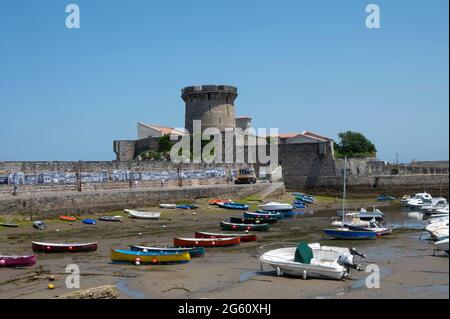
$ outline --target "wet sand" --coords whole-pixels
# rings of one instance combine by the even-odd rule
[[[427,240],[424,232],[420,229],[422,222],[410,217],[406,211],[398,206],[385,206],[381,209],[386,213],[386,222],[396,227],[393,235],[372,241],[344,242],[323,239],[322,230],[329,226],[331,217],[336,215],[337,203],[322,204],[314,208],[314,213],[283,220],[268,232],[259,233],[259,242],[244,243],[236,247],[207,249],[206,257],[192,259],[189,264],[145,266],[114,264],[110,263],[110,249],[115,248],[127,249],[130,244],[147,244],[163,246],[170,246],[174,236],[193,237],[195,230],[219,232],[219,222],[233,216],[241,216],[242,212],[224,210],[208,206],[205,200],[201,200],[199,210],[157,210],[163,213],[160,221],[135,220],[125,217],[122,223],[99,222],[94,226],[83,225],[80,221],[71,224],[57,220],[48,221],[49,228],[45,231],[34,230],[28,223],[16,229],[0,228],[0,253],[5,254],[11,253],[24,254],[31,253],[31,241],[68,242],[99,241],[99,248],[96,252],[76,254],[37,254],[37,266],[18,269],[0,269],[0,298],[49,298],[71,292],[65,285],[66,276],[65,271],[67,264],[78,264],[81,272],[81,289],[110,284],[118,285],[122,298],[339,298],[449,298],[449,261],[447,253],[439,253],[433,257],[433,243]],[[296,243],[301,240],[345,247],[355,247],[367,255],[367,259],[356,258],[364,268],[369,264],[379,265],[381,272],[380,289],[366,289],[365,282],[367,273],[353,271],[349,280],[338,281],[277,277],[275,272],[266,266],[262,270],[258,258],[263,252],[280,246],[262,246],[282,242]],[[47,290],[50,275],[55,276],[55,289]],[[353,202],[353,206],[372,206],[367,201]]]

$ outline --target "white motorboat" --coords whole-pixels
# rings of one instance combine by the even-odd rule
[[[430,214],[437,211],[441,209],[444,209],[448,207],[448,203],[446,199],[441,197],[439,198],[433,198],[432,202],[431,204],[427,204],[420,207],[420,210],[424,211],[425,213]]]
[[[269,202],[269,203],[261,205],[257,205],[263,210],[266,211],[289,211],[293,210],[293,206],[291,204],[285,203],[273,202]]]
[[[374,219],[377,220],[383,220],[384,218],[384,213],[374,207],[372,211],[368,211],[364,208],[361,208],[359,212],[348,212],[344,215],[353,214],[357,214],[360,219],[369,221]],[[338,216],[342,218],[343,213],[342,209],[341,211],[338,211]]]
[[[446,252],[448,255],[449,251],[449,238],[445,238],[445,239],[435,242],[435,246],[438,250]]]
[[[425,228],[430,234],[433,239],[438,241],[445,238],[449,236],[449,223],[447,222],[437,222],[439,223],[434,223],[429,225]]]
[[[432,214],[433,216],[436,215],[449,215],[449,207],[448,205],[444,208],[438,209]]]
[[[441,221],[443,222],[438,222],[432,223],[426,226],[425,229],[426,230],[431,233],[436,230],[438,229],[447,228],[449,227],[449,222],[447,221]]]
[[[346,248],[321,246],[318,244],[310,244],[302,243],[297,247],[292,247],[276,249],[263,254],[260,258],[261,264],[266,264],[277,270],[277,275],[282,276],[283,274],[301,277],[304,279],[311,278],[319,278],[339,280],[349,276],[350,268],[361,270],[360,266],[354,264],[352,251]]]
[[[178,206],[175,204],[173,204],[163,203],[159,205],[160,208],[167,209],[174,209]]]
[[[140,211],[125,209],[124,211],[129,214],[130,217],[137,219],[143,219],[156,220],[160,219],[160,215],[162,215],[158,212],[148,212]]]
[[[425,205],[431,204],[432,202],[432,197],[430,194],[423,192],[425,193],[418,193],[413,196],[415,197],[413,197],[407,201],[406,206],[410,207],[412,209],[419,208]]]

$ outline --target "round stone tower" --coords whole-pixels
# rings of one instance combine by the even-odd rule
[[[188,133],[193,134],[193,120],[201,120],[201,127],[202,133],[206,128],[215,127],[222,131],[226,128],[235,128],[236,126],[234,102],[237,96],[237,88],[232,86],[222,85],[205,85],[201,86],[191,86],[183,88],[181,96],[185,103],[186,108],[185,115],[185,128],[190,132]]]

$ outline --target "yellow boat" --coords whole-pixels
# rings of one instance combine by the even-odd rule
[[[146,252],[126,250],[117,250],[111,249],[111,260],[114,262],[129,262],[138,264],[154,264],[177,263],[183,263],[188,262],[191,260],[189,251],[181,252],[153,252],[155,251]]]

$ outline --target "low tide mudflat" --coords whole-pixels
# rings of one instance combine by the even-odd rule
[[[116,285],[121,293],[121,298],[345,298],[449,298],[449,256],[442,252],[433,257],[433,246],[421,229],[422,223],[412,214],[397,205],[385,206],[381,209],[387,214],[386,222],[396,228],[393,235],[372,241],[344,242],[323,239],[322,230],[329,226],[331,217],[336,215],[335,211],[339,204],[325,199],[315,208],[313,213],[282,221],[268,232],[259,234],[259,242],[244,243],[236,247],[207,249],[206,257],[193,259],[189,264],[145,266],[111,264],[110,249],[128,249],[129,244],[145,244],[161,246],[170,246],[174,237],[193,237],[195,231],[219,232],[219,222],[233,216],[242,216],[241,212],[208,207],[207,201],[199,201],[199,210],[162,210],[162,219],[157,221],[136,220],[125,217],[122,223],[99,222],[94,226],[84,225],[79,221],[71,223],[55,220],[48,221],[49,228],[43,232],[33,229],[30,223],[23,223],[17,229],[0,228],[0,253],[31,254],[31,241],[68,242],[99,241],[99,249],[92,253],[70,254],[37,254],[37,266],[18,269],[0,269],[0,298],[49,298],[71,292],[65,285],[67,264],[78,264],[81,274],[81,289],[110,284]],[[353,271],[349,280],[339,281],[277,277],[275,271],[268,268],[260,269],[259,256],[266,250],[279,247],[269,245],[282,242],[295,243],[302,240],[336,246],[355,247],[367,255],[367,259],[357,259],[364,269],[369,264],[377,264],[381,271],[380,288],[368,289],[365,284],[368,273]],[[370,200],[359,200],[350,204],[356,207],[370,207]],[[53,274],[55,289],[48,291],[49,278]],[[281,200],[292,200],[287,197]]]

